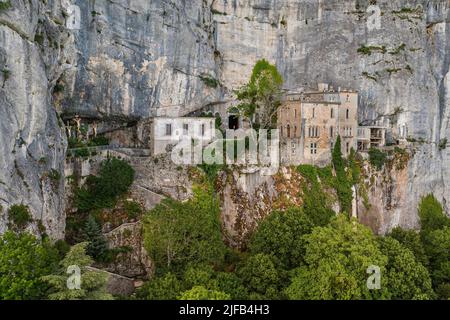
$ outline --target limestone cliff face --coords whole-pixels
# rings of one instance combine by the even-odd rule
[[[207,105],[230,100],[233,90],[247,79],[256,60],[264,58],[276,63],[286,81],[286,89],[330,81],[335,87],[350,87],[360,91],[360,120],[380,120],[387,126],[395,128],[400,124],[407,124],[410,136],[417,140],[415,155],[410,161],[401,183],[407,191],[404,198],[389,214],[392,220],[409,227],[417,226],[416,208],[419,197],[432,191],[448,207],[450,196],[450,152],[438,146],[445,137],[450,137],[450,28],[450,5],[448,0],[246,0],[89,0],[33,1],[13,0],[13,9],[0,12],[0,61],[2,68],[7,62],[10,75],[0,90],[2,153],[0,173],[0,201],[4,207],[20,201],[31,205],[36,218],[44,218],[46,226],[55,225],[55,236],[63,229],[62,205],[62,184],[54,190],[41,174],[51,169],[61,170],[65,144],[54,107],[63,112],[103,117],[146,117],[154,115],[183,115]],[[68,31],[59,23],[64,22],[63,10],[72,2],[81,8],[81,30]],[[378,4],[381,10],[381,30],[368,30],[367,23],[369,2]],[[56,82],[64,85],[64,92],[52,97],[52,89]],[[375,47],[365,54],[357,52],[363,46]],[[4,230],[6,217],[3,212],[0,230]],[[47,157],[46,164],[39,163],[40,157]],[[373,215],[385,215],[384,210]]]
[[[65,32],[62,24],[64,20],[59,1],[48,1],[44,6],[43,1],[32,0],[28,1],[11,1],[12,8],[0,11],[0,176],[0,233],[4,232],[8,222],[7,209],[14,204],[28,204],[34,221],[27,227],[36,233],[40,220],[50,236],[57,238],[63,237],[65,223],[63,178],[61,174],[65,155],[65,136],[52,101],[52,89],[66,66],[71,63],[71,58],[66,54],[70,52],[70,33]],[[68,43],[64,51],[61,47]]]

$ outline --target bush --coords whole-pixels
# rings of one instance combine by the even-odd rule
[[[377,170],[381,170],[383,167],[385,163],[387,156],[387,154],[377,149],[373,148],[372,147],[369,151],[369,160],[372,166],[374,166]]]
[[[88,144],[90,146],[104,146],[109,145],[110,142],[108,138],[104,136],[98,136],[91,139]]]
[[[9,0],[5,0],[7,1],[0,1],[0,11],[2,11],[10,9],[12,6],[11,1]]]
[[[203,82],[203,83],[209,87],[213,88],[217,88],[219,85],[219,81],[216,79],[208,75],[204,75],[200,76],[200,78]]]
[[[143,212],[141,205],[137,202],[133,201],[125,201],[124,204],[124,208],[129,218],[134,219],[140,216]]]
[[[115,158],[111,158],[102,162],[100,166],[99,176],[92,176],[88,177],[85,186],[76,190],[76,204],[78,208],[83,211],[88,211],[94,209],[99,209],[113,207],[117,201],[117,197],[126,193],[133,182],[134,178],[134,170],[127,162]]]
[[[59,171],[55,169],[51,169],[49,173],[48,172],[48,177],[55,183],[59,182],[61,178],[61,175]]]
[[[11,206],[8,212],[9,219],[14,225],[20,229],[22,229],[26,227],[32,220],[31,214],[30,214],[28,206],[22,205],[14,205],[12,206]]]
[[[79,157],[84,158],[89,157],[90,154],[88,149],[86,148],[80,148],[82,149],[75,150],[75,157]]]

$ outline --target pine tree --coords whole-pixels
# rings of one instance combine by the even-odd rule
[[[111,300],[114,298],[106,291],[106,284],[109,276],[106,273],[88,268],[93,262],[92,258],[86,254],[86,250],[88,243],[84,242],[73,246],[61,262],[61,270],[56,274],[42,277],[42,280],[48,283],[51,288],[51,293],[47,296],[51,300]],[[76,276],[76,269],[80,270],[79,281],[74,281]],[[71,287],[67,284],[77,284],[78,283],[79,287]]]
[[[86,251],[88,255],[92,257],[97,260],[104,258],[106,253],[108,249],[106,240],[103,234],[100,226],[91,214],[85,224],[84,231],[84,238],[89,244]]]

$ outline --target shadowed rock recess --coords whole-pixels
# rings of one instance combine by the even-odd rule
[[[256,61],[264,58],[277,65],[285,80],[286,90],[322,82],[358,90],[360,94],[360,120],[374,120],[384,116],[386,126],[396,129],[398,123],[408,123],[409,135],[415,139],[415,152],[401,173],[392,173],[388,188],[377,180],[368,197],[377,203],[372,214],[377,216],[377,231],[384,232],[396,225],[412,228],[418,225],[416,210],[420,196],[432,192],[447,208],[450,197],[450,147],[442,148],[439,143],[450,135],[450,3],[445,0],[354,1],[348,0],[113,0],[81,1],[58,0],[14,0],[11,9],[0,11],[0,218],[0,233],[4,232],[8,225],[7,208],[16,203],[29,205],[34,221],[28,228],[36,232],[40,220],[50,236],[60,238],[64,236],[65,218],[64,161],[67,145],[62,116],[78,114],[103,120],[110,119],[136,120],[153,116],[185,115],[209,105],[228,101],[233,97],[232,92],[247,80]],[[367,27],[367,7],[374,2],[382,9],[381,29],[370,31]],[[81,30],[70,30],[65,27],[67,9],[73,3],[81,8]],[[402,13],[402,8],[419,8],[412,14]],[[382,48],[364,53],[363,46]],[[388,197],[396,194],[402,195],[393,203]],[[56,170],[61,176],[48,175]]]

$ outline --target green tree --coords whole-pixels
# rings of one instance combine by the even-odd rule
[[[208,289],[218,289],[218,284],[215,278],[215,272],[211,265],[202,264],[200,265],[196,264],[188,267],[183,276],[183,283],[184,287],[188,289],[192,288],[196,286],[202,286]]]
[[[86,250],[88,243],[84,242],[73,246],[60,263],[61,267],[60,271],[56,274],[49,275],[42,277],[42,280],[48,283],[51,288],[51,292],[48,297],[50,300],[112,300],[113,298],[106,290],[106,284],[109,276],[104,272],[94,271],[88,268],[93,262],[92,258],[86,254]],[[75,273],[68,273],[74,265],[81,270],[80,287],[78,288],[69,288],[68,283],[69,277],[75,276]]]
[[[183,271],[189,263],[221,264],[224,258],[225,246],[222,240],[220,217],[220,211],[217,200],[210,189],[205,190],[195,186],[193,199],[183,203],[171,200],[165,200],[144,217],[144,240],[147,251],[157,267],[157,272],[171,270],[178,273]]]
[[[249,121],[253,128],[253,117],[257,112],[260,118],[258,125],[263,128],[275,128],[277,111],[281,104],[283,79],[276,66],[263,59],[258,61],[253,69],[250,81],[236,92],[236,94],[239,104],[230,111],[238,114]]]
[[[138,299],[149,300],[176,300],[183,290],[182,282],[172,273],[169,272],[164,275],[157,277],[145,283],[145,285],[139,289],[136,295]]]
[[[440,229],[446,226],[450,226],[450,219],[445,214],[441,204],[439,202],[431,193],[421,199],[418,210],[419,215],[420,219],[421,227],[422,232],[427,232]]]
[[[284,272],[276,262],[273,257],[265,254],[260,253],[255,255],[251,256],[240,265],[237,270],[237,274],[241,279],[244,285],[247,289],[249,293],[249,298],[253,300],[268,299],[279,299],[283,298],[282,294],[280,293],[285,283]]]
[[[374,265],[379,267],[382,275],[385,271],[385,266],[387,262],[387,257],[383,255],[375,238],[370,230],[353,219],[349,221],[347,217],[339,215],[337,219],[333,220],[328,227],[316,227],[311,234],[305,236],[307,242],[305,258],[306,265],[297,269],[293,276],[291,285],[286,290],[287,296],[291,299],[342,299],[346,300],[353,299],[368,299],[386,297],[385,280],[382,276],[381,290],[368,290],[367,285],[367,267]]]
[[[41,277],[49,274],[57,268],[58,254],[47,242],[42,243],[29,233],[16,234],[8,230],[4,235],[0,237],[0,300],[18,300],[39,299],[45,297],[48,286],[42,281]]]
[[[379,238],[380,247],[382,252],[388,257],[388,262],[386,266],[387,272],[382,276],[387,276],[387,284],[389,292],[389,297],[396,300],[401,299],[405,300],[416,299],[432,299],[434,296],[431,280],[428,271],[421,263],[417,261],[412,251],[403,246],[396,240],[390,237]]]
[[[233,300],[244,300],[248,298],[248,294],[247,290],[244,286],[241,279],[234,273],[230,272],[220,272],[216,274],[216,279],[218,287],[218,290],[226,293],[230,295]]]
[[[229,300],[231,299],[230,295],[220,291],[210,290],[209,290],[204,287],[200,286],[197,286],[183,293],[179,299],[180,300]]]
[[[106,258],[106,254],[108,250],[107,242],[102,232],[101,226],[97,223],[96,219],[90,214],[85,224],[83,232],[85,241],[89,243],[86,250],[87,254],[97,260],[101,260]]]
[[[277,257],[287,270],[298,266],[302,263],[305,249],[305,241],[303,236],[311,232],[313,224],[308,216],[304,214],[301,209],[292,208],[284,212],[276,211],[271,214],[262,222],[253,236],[250,243],[250,251],[253,253],[263,253]]]
[[[450,227],[446,226],[441,229],[430,231],[423,237],[425,250],[428,256],[431,275],[432,276],[433,284],[437,291],[441,294],[448,291],[444,290],[450,283]],[[449,299],[450,296],[439,296],[443,299]]]
[[[401,243],[405,247],[412,251],[417,261],[421,263],[424,266],[428,266],[428,258],[421,240],[419,233],[413,230],[405,230],[399,227],[395,227],[391,232],[389,236],[395,239]]]

